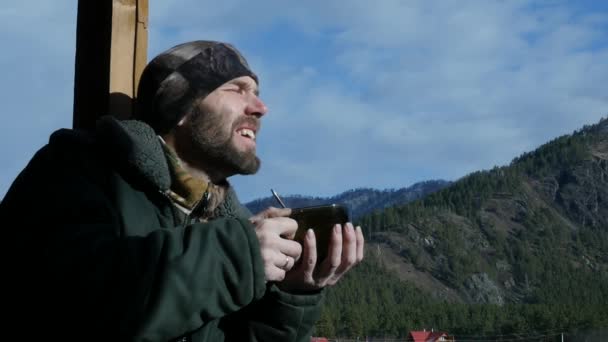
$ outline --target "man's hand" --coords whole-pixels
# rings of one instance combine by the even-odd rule
[[[282,281],[285,277],[287,271],[289,271],[300,257],[302,252],[302,246],[297,242],[292,240],[297,229],[297,225],[296,221],[288,217],[291,213],[291,209],[280,209],[271,207],[254,216],[249,219],[255,226],[256,234],[260,244],[260,248],[265,270],[265,277],[266,281]]]
[[[334,226],[329,247],[327,258],[315,269],[317,263],[316,240],[313,229],[309,229],[306,234],[304,241],[303,253],[302,258],[298,265],[286,273],[285,280],[278,285],[283,290],[288,291],[301,291],[314,290],[333,285],[347,272],[354,266],[362,261],[364,253],[364,238],[360,227],[354,228],[350,222],[343,227],[338,224]]]

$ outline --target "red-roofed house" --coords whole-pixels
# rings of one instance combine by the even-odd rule
[[[329,340],[327,338],[323,337],[311,337],[311,342],[329,342]]]
[[[410,331],[407,341],[422,342],[438,342],[455,341],[453,337],[450,337],[447,333],[443,332],[423,331]]]

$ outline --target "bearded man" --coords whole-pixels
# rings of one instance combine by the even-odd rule
[[[39,150],[15,181],[0,205],[0,217],[5,222],[21,222],[6,231],[14,259],[5,270],[12,286],[6,291],[14,329],[23,337],[69,340],[190,341],[308,341],[319,314],[324,288],[335,283],[363,258],[363,238],[360,227],[354,228],[351,223],[335,226],[326,259],[317,265],[314,231],[309,230],[302,244],[292,240],[298,224],[289,217],[290,209],[270,208],[254,216],[238,200],[227,179],[234,174],[255,174],[261,166],[256,153],[256,141],[261,121],[268,109],[259,97],[259,82],[244,58],[231,44],[208,41],[195,41],[179,45],[160,54],[149,63],[142,75],[138,92],[138,108],[134,120],[119,121],[110,116],[101,118],[93,132],[62,129],[52,134],[48,144]]]

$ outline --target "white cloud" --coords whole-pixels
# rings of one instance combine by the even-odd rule
[[[352,84],[331,76],[314,78],[305,89],[293,89],[291,94],[282,91],[283,104],[297,104],[295,114],[312,120],[309,124],[302,123],[303,119],[295,119],[305,137],[313,130],[316,141],[342,153],[337,157],[310,147],[297,136],[302,145],[336,164],[353,165],[352,150],[360,160],[381,164],[386,163],[386,158],[407,157],[385,176],[398,186],[407,185],[408,180],[420,179],[424,175],[409,166],[413,163],[437,176],[454,179],[472,171],[506,164],[513,158],[555,137],[596,121],[608,112],[607,96],[601,81],[606,79],[608,67],[606,30],[599,25],[606,22],[606,16],[595,13],[573,15],[570,9],[561,4],[532,9],[529,2],[520,1],[498,2],[483,1],[471,2],[413,2],[383,1],[370,6],[363,2],[349,2],[349,6],[330,1],[319,12],[323,21],[311,17],[312,10],[295,12],[296,24],[307,25],[306,32],[324,32],[339,53],[333,61],[347,79],[358,83]],[[364,178],[334,176],[346,188],[379,183],[372,172],[357,168]],[[278,76],[272,79],[288,89],[289,79]],[[344,138],[352,139],[332,139],[328,136]],[[308,159],[313,154],[304,152]]]
[[[603,84],[608,77],[608,13],[592,12],[563,1],[401,1],[333,0],[300,2],[231,0],[227,1],[169,0],[151,2],[149,57],[183,41],[198,39],[227,40],[242,49],[261,79],[262,97],[271,107],[260,136],[259,148],[264,160],[263,169],[256,179],[237,180],[245,199],[268,195],[267,185],[280,186],[283,193],[329,194],[360,186],[395,187],[430,178],[458,178],[471,171],[509,162],[512,158],[555,137],[594,122],[608,114],[608,95]],[[0,55],[0,64],[6,72],[0,88],[7,109],[2,112],[3,124],[0,145],[22,145],[22,149],[2,149],[4,180],[21,167],[55,128],[71,125],[76,1],[56,3],[38,1],[34,3],[16,2],[0,6],[0,40],[8,42],[12,52]],[[294,50],[306,52],[305,56],[293,56]],[[23,113],[18,120],[13,113]]]

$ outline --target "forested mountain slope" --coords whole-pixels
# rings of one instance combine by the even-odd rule
[[[481,332],[495,334],[547,329],[571,329],[608,326],[608,194],[608,120],[604,119],[598,123],[552,141],[531,152],[514,159],[510,165],[470,174],[444,189],[402,206],[396,206],[364,216],[358,222],[365,228],[368,244],[366,262],[343,282],[329,291],[322,322],[318,325],[318,332],[337,335],[405,336],[407,329],[436,328],[461,333]]]

